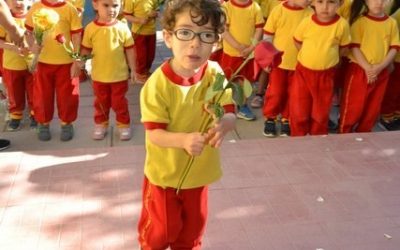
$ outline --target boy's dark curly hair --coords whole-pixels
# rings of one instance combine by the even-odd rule
[[[191,20],[196,24],[200,26],[206,25],[209,21],[216,32],[220,34],[224,32],[226,17],[224,12],[221,7],[220,3],[216,0],[167,0],[163,14],[162,23],[163,28],[169,31],[173,31],[176,21],[176,15],[182,12],[187,9],[190,9]]]

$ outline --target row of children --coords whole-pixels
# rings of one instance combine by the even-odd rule
[[[335,90],[340,88],[340,115],[338,133],[357,132],[370,132],[380,115],[381,107],[383,116],[387,121],[393,121],[400,114],[399,99],[400,95],[397,63],[389,85],[389,69],[400,47],[398,26],[400,11],[398,11],[390,18],[386,13],[389,0],[354,0],[353,2],[340,0],[289,0],[279,3],[273,2],[276,6],[269,12],[264,27],[262,17],[264,12],[259,5],[249,0],[232,0],[222,3],[227,16],[227,29],[223,35],[222,50],[214,52],[212,59],[218,61],[228,77],[231,72],[236,70],[244,59],[254,48],[254,40],[260,41],[262,36],[259,34],[263,31],[265,40],[271,42],[279,50],[283,52],[282,62],[278,65],[265,69],[260,74],[256,64],[249,64],[239,73],[251,81],[259,74],[259,88],[252,103],[259,107],[264,89],[266,72],[269,72],[269,83],[264,96],[263,114],[265,118],[264,135],[270,137],[277,136],[278,122],[281,126],[280,134],[298,136],[309,134],[314,135],[327,134],[330,109]],[[238,110],[237,117],[253,121],[256,117],[247,106]],[[343,17],[336,13],[342,13]]]
[[[131,139],[130,117],[128,107],[128,102],[125,96],[128,90],[128,80],[142,82],[146,81],[150,74],[150,70],[155,54],[155,20],[161,3],[156,0],[142,1],[125,1],[123,15],[127,21],[132,23],[131,31],[126,23],[118,20],[122,11],[122,2],[118,0],[96,0],[92,2],[95,12],[95,20],[88,24],[83,32],[82,21],[83,1],[43,0],[33,3],[28,0],[7,0],[8,5],[15,20],[21,29],[26,29],[26,44],[23,48],[11,43],[6,32],[1,36],[5,39],[0,40],[0,47],[4,49],[2,57],[2,75],[6,88],[9,101],[10,120],[8,124],[8,130],[14,131],[20,128],[26,101],[30,111],[30,127],[37,129],[38,139],[42,141],[47,141],[51,139],[50,126],[54,113],[54,102],[56,102],[59,117],[61,121],[61,131],[60,140],[65,141],[72,140],[74,133],[73,123],[77,118],[79,95],[79,75],[85,65],[84,56],[93,55],[91,75],[95,97],[94,104],[95,111],[94,116],[95,125],[92,137],[97,140],[103,139],[107,132],[110,109],[114,110],[121,140],[127,140]],[[43,35],[43,41],[39,44],[35,36],[35,14],[42,9],[51,9],[57,13],[59,21],[55,27]],[[38,63],[32,73],[27,59],[32,54],[38,54]],[[72,53],[68,52],[63,44],[70,48]],[[70,56],[80,54],[80,56]]]

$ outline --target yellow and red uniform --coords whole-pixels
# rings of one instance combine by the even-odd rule
[[[56,41],[55,37],[60,34],[64,35],[67,44],[71,43],[71,34],[80,34],[82,31],[82,25],[76,9],[70,3],[64,2],[51,3],[44,0],[39,2],[35,2],[30,9],[27,14],[25,26],[29,31],[33,31],[34,26],[32,18],[33,13],[43,8],[49,8],[57,12],[59,16],[59,21],[55,29],[44,36],[41,52],[39,56],[35,79],[34,91],[35,101],[34,99],[35,114],[35,118],[39,123],[46,124],[52,120],[54,115],[54,100],[56,96],[59,117],[62,123],[68,124],[76,120],[79,100],[79,79],[75,78],[71,79],[70,73],[73,60],[63,47]]]
[[[382,104],[381,110],[381,114],[384,119],[390,120],[394,118],[399,119],[400,117],[400,53],[397,54],[394,60],[394,68],[393,72],[391,72],[385,94]],[[392,16],[396,21],[399,26],[400,24],[400,9],[398,9]]]
[[[220,178],[222,174],[219,157],[219,150],[208,145],[204,149],[201,155],[197,156],[179,194],[176,196],[176,189],[181,175],[187,163],[189,156],[184,149],[160,147],[154,144],[146,136],[146,149],[144,195],[142,214],[139,223],[139,243],[145,249],[163,249],[168,245],[168,241],[185,244],[190,240],[197,248],[200,243],[200,239],[203,232],[207,215],[207,186]],[[216,74],[222,71],[216,62],[205,63],[195,75],[188,79],[175,74],[167,60],[154,72],[142,89],[140,101],[142,120],[146,131],[154,129],[163,129],[173,132],[191,133],[199,131],[203,119],[209,114],[204,111],[204,98],[208,88],[215,80]],[[226,93],[220,100],[226,112],[234,112],[235,107],[232,102],[230,91]],[[186,228],[184,233],[180,232],[182,227]],[[182,238],[176,239],[178,233]]]
[[[32,74],[28,71],[28,67],[27,62],[23,57],[12,50],[4,49],[4,52],[2,56],[3,73],[3,77],[7,90],[9,102],[9,111],[11,119],[22,119],[25,106],[25,101],[27,98],[28,106],[30,109],[31,115],[33,115],[33,78]],[[20,15],[18,16],[13,14],[14,19],[17,25],[22,29],[24,29],[25,21],[25,15]],[[4,41],[11,43],[11,39],[9,37],[7,32],[5,32],[6,36]]]
[[[147,24],[141,25],[136,23],[132,23],[132,33],[135,41],[136,61],[136,73],[140,75],[149,75],[150,70],[155,57],[156,39],[156,18],[151,18]],[[159,0],[126,0],[123,12],[125,16],[126,15],[134,16],[140,18],[147,18],[151,11],[155,11],[159,8],[158,4]]]
[[[129,127],[130,121],[128,106],[128,102],[125,96],[128,89],[129,68],[125,56],[125,50],[133,48],[134,44],[132,36],[128,27],[125,23],[117,20],[109,24],[104,24],[97,21],[93,21],[86,26],[82,42],[82,48],[90,50],[93,56],[92,61],[92,76],[94,92],[96,97],[94,102],[95,110],[95,114],[94,119],[96,124],[107,124],[109,119],[109,112],[111,107],[115,111],[117,123],[119,127]]]
[[[264,25],[264,20],[262,15],[260,6],[256,3],[250,0],[244,4],[231,0],[222,4],[227,17],[227,30],[238,43],[248,46],[252,45],[252,39],[257,28],[262,28]],[[224,39],[223,42],[223,53],[221,61],[221,66],[224,70],[225,76],[229,79],[231,76],[242,63],[244,59],[237,50]],[[245,67],[238,73],[252,82],[256,77],[256,72],[255,72],[252,59],[250,60]]]
[[[340,111],[339,133],[348,133],[353,131],[360,132],[367,132],[371,131],[379,115],[382,102],[389,77],[388,70],[384,69],[378,76],[374,83],[368,84],[365,72],[358,64],[354,56],[350,53],[349,57],[351,62],[346,73],[346,76]],[[393,48],[400,49],[399,33],[396,21],[392,18],[386,15],[380,18],[364,15],[356,20],[351,27],[352,47],[358,47],[361,51],[368,63],[372,65],[381,63],[386,57],[389,50]]]
[[[311,14],[312,10],[308,8],[305,9],[301,8],[292,7],[286,2],[284,2],[275,7],[272,11],[264,27],[264,33],[267,35],[273,36],[273,44],[277,50],[284,52],[282,56],[282,61],[280,65],[271,69],[269,82],[265,96],[263,111],[264,117],[268,119],[275,119],[280,113],[283,119],[289,120],[289,92],[294,72],[297,62],[297,57],[298,51],[294,44],[292,39],[296,28],[303,18]]]
[[[350,29],[347,21],[338,15],[328,22],[320,22],[315,14],[304,19],[296,29],[294,36],[294,40],[302,45],[298,55],[298,63],[295,72],[290,104],[290,112],[291,132],[293,136],[300,136],[308,134],[314,135],[327,134],[329,130],[327,126],[333,93],[335,68],[340,60],[339,51],[341,47],[347,46],[351,43],[350,33]]]

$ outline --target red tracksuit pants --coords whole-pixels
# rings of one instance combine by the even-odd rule
[[[112,108],[116,115],[117,127],[128,127],[130,123],[130,118],[128,106],[128,101],[126,98],[126,94],[128,90],[128,81],[123,81],[115,83],[102,83],[93,81],[93,88],[95,97],[94,104],[95,109],[94,120],[96,124],[108,124],[109,118],[110,109]]]
[[[141,215],[138,226],[139,234],[139,242],[142,250],[163,250],[169,247],[173,250],[186,250],[190,249],[197,250],[201,249],[201,239],[204,232],[207,218],[207,211],[208,189],[206,186],[197,188],[181,190],[179,194],[176,194],[176,189],[172,188],[164,188],[151,184],[145,176],[143,187],[143,203]]]
[[[291,85],[293,78],[294,71],[283,69],[276,67],[271,70],[269,79],[269,83],[266,91],[263,109],[263,113],[265,118],[274,119],[281,113],[283,119],[289,119],[289,96]]]
[[[143,75],[145,74],[149,74],[151,67],[155,57],[156,40],[156,36],[155,34],[151,35],[144,35],[134,34],[133,32],[133,36],[135,39],[136,61],[136,73],[139,74]]]
[[[346,77],[340,108],[339,133],[349,133],[354,131],[357,132],[370,132],[375,124],[380,112],[382,102],[389,77],[387,69],[383,70],[379,75],[377,80],[371,84],[367,84],[367,77],[364,70],[356,63],[350,63],[349,67],[346,74]]]
[[[33,90],[34,102],[34,110],[36,122],[45,124],[50,122],[53,118],[54,112],[54,101],[56,100],[58,115],[62,123],[71,123],[76,120],[77,116],[79,101],[79,79],[78,77],[71,79],[70,74],[71,64],[53,65],[55,64],[47,64],[39,62],[37,66],[37,70],[34,76],[35,78],[35,82]]]
[[[303,136],[308,134],[313,135],[322,135],[328,133],[328,124],[329,116],[333,94],[334,84],[335,69],[331,68],[326,70],[312,70],[305,67],[298,63],[295,72],[291,90],[290,103],[290,116],[291,136]]]
[[[394,71],[390,74],[383,101],[382,102],[381,113],[383,116],[387,116],[392,117],[390,116],[400,115],[400,63],[394,63]]]
[[[3,67],[3,77],[7,91],[8,95],[9,105],[9,110],[11,119],[22,119],[26,103],[27,102],[32,116],[33,110],[33,75],[27,70],[10,70]]]

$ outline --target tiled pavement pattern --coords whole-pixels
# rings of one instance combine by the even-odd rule
[[[203,249],[218,250],[301,250],[400,250],[400,132],[380,132],[364,134],[333,135],[313,137],[268,139],[260,135],[263,127],[259,109],[256,113],[260,119],[254,122],[238,121],[237,132],[229,134],[222,148],[222,156],[224,175],[221,181],[210,187],[210,211]],[[39,142],[34,132],[24,128],[18,132],[5,132],[4,113],[0,114],[1,137],[12,139],[12,148],[0,153],[0,250],[85,249],[89,250],[122,249],[138,249],[136,226],[141,204],[141,186],[145,153],[143,145],[144,135],[139,119],[138,95],[141,85],[131,85],[128,96],[133,124],[133,139],[127,143],[119,141],[116,133],[110,133],[104,141],[94,141],[90,139],[92,127],[92,96],[90,82],[81,83],[82,95],[78,120],[75,124],[76,136],[71,142],[60,142],[58,123],[56,117],[52,125],[53,139],[49,142]],[[159,39],[155,65],[159,65],[170,54]]]

